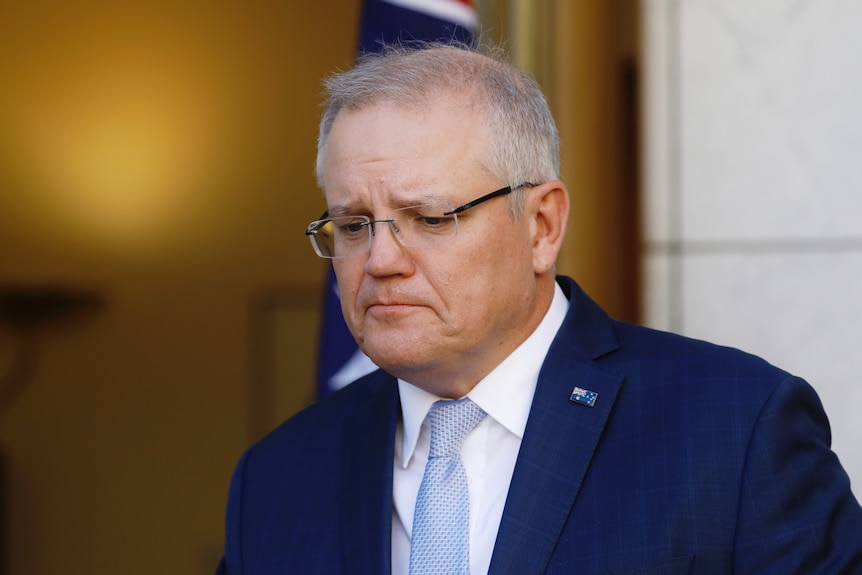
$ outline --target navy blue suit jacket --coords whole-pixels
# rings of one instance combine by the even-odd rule
[[[862,510],[850,490],[849,479],[831,450],[829,425],[815,392],[802,380],[742,352],[612,320],[568,278],[558,278],[572,305],[542,368],[491,561],[490,573],[513,575],[548,574],[862,574]],[[379,370],[304,410],[247,451],[236,468],[228,500],[225,556],[218,573],[226,575],[325,574],[376,575],[390,573],[393,448],[400,407],[396,379]],[[599,394],[593,407],[569,400],[576,386]]]

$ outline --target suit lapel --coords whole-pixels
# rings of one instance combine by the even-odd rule
[[[342,572],[354,575],[377,575],[391,573],[392,481],[395,430],[399,411],[398,393],[394,378],[381,371],[369,376],[375,379],[369,384],[369,393],[359,401],[345,434],[342,450],[343,467],[340,492],[332,496],[341,498],[340,530],[342,557]]]
[[[489,572],[495,575],[526,575],[543,573],[574,503],[624,378],[623,374],[605,371],[591,361],[616,349],[617,345],[609,319],[573,282],[561,283],[571,301],[569,313],[543,365],[508,495]],[[575,387],[599,393],[592,408],[569,400]]]

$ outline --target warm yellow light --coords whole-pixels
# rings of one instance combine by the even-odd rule
[[[26,182],[25,194],[17,200],[34,225],[49,228],[54,235],[63,230],[77,241],[131,250],[153,250],[186,237],[201,220],[195,213],[213,207],[209,184],[217,175],[220,137],[214,134],[225,127],[212,79],[196,73],[193,67],[161,54],[132,54],[120,51],[93,59],[80,60],[51,75],[35,69],[31,78],[25,78],[6,137],[14,157],[18,180]]]
[[[207,94],[203,86],[196,86],[165,68],[150,65],[146,71],[128,62],[100,62],[98,66],[65,80],[68,90],[32,99],[18,123],[22,154],[32,193],[41,194],[43,210],[53,211],[55,218],[87,235],[121,243],[146,243],[165,233],[199,198],[207,159],[212,155],[214,142],[208,133],[214,121],[208,111]]]

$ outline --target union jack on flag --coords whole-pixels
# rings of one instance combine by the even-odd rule
[[[572,392],[571,401],[592,407],[594,406],[598,395],[598,393],[593,391],[587,390],[579,387],[575,387]]]

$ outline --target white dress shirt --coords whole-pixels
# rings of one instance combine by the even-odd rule
[[[487,574],[509,487],[542,364],[568,310],[568,301],[557,284],[551,306],[537,329],[511,354],[471,390],[468,397],[488,414],[465,439],[460,451],[468,481],[470,504],[470,567],[472,575]],[[430,446],[430,425],[424,420],[430,408],[440,398],[398,379],[403,419],[396,430],[393,488],[392,575],[408,575],[409,553],[415,503],[426,465]]]

